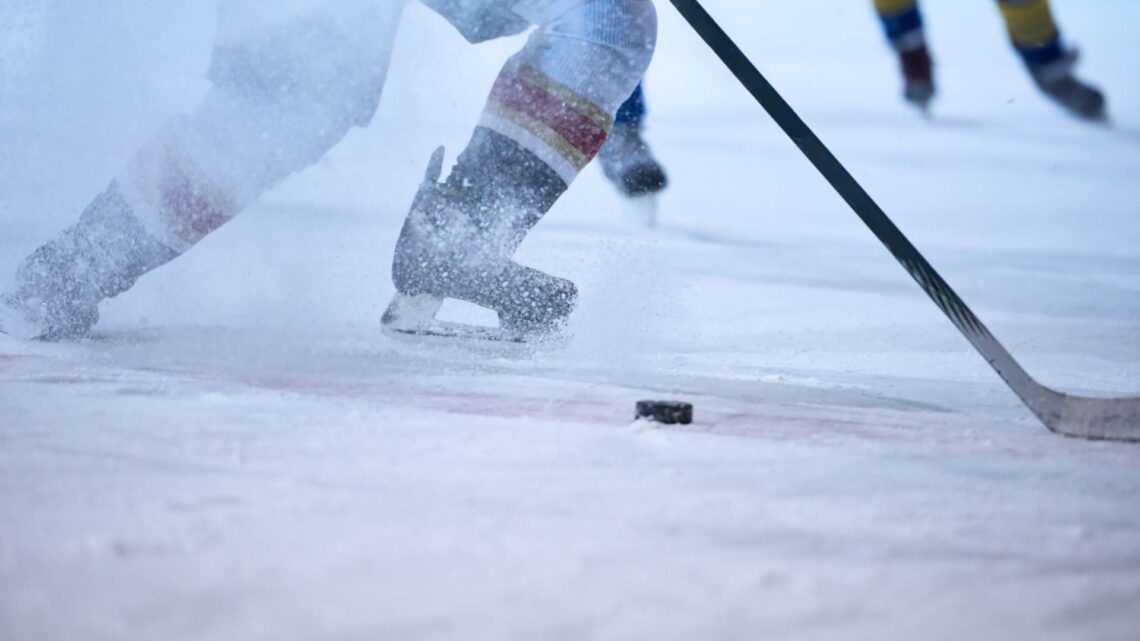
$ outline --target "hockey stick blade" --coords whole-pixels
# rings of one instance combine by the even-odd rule
[[[1140,442],[1140,435],[1136,427],[1140,418],[1140,398],[1091,398],[1068,395],[1041,386],[1040,393],[1050,399],[1048,403],[1042,401],[1038,406],[1046,409],[1034,409],[1040,419],[1054,432],[1068,436],[1096,440]]]
[[[1140,398],[1089,398],[1066,395],[1043,386],[1031,377],[997,340],[855,179],[798,115],[701,5],[698,0],[670,0],[676,9],[884,245],[1032,412],[1053,432],[1077,438],[1140,442]]]
[[[1089,398],[1060,393],[1041,384],[1031,377],[940,276],[925,260],[918,262],[896,253],[896,257],[928,295],[1022,401],[1049,430],[1062,435],[1086,439],[1140,442],[1140,398]]]

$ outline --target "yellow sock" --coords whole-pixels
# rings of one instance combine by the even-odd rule
[[[1048,0],[1002,0],[998,4],[1010,36],[1016,46],[1020,48],[1028,48],[1040,46],[1052,42],[1058,36],[1058,30],[1053,18]]]
[[[917,7],[918,0],[874,0],[874,5],[876,10],[880,16],[891,16],[911,10]]]

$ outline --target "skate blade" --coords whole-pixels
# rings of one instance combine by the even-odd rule
[[[382,316],[381,322],[383,329],[403,332],[423,329],[431,326],[443,302],[441,298],[429,295],[408,295],[397,292]]]
[[[640,227],[653,228],[657,226],[658,212],[658,199],[656,194],[647,194],[644,195],[627,198],[625,204],[625,218],[636,226]]]
[[[535,342],[522,335],[502,330],[501,328],[443,321],[434,321],[431,325],[411,328],[383,325],[382,330],[386,336],[396,339],[408,340],[431,339],[442,339],[448,341],[494,343],[521,345]]]
[[[443,299],[427,295],[407,295],[397,293],[383,315],[381,322],[382,332],[390,338],[408,341],[415,341],[423,339],[435,339],[457,343],[493,343],[517,345],[556,345],[566,341],[565,335],[535,335],[509,331],[502,328],[439,320],[434,318],[442,305]]]

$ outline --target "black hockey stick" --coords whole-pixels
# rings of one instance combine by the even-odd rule
[[[685,19],[885,246],[1031,411],[1052,431],[1068,436],[1103,440],[1140,441],[1140,398],[1085,398],[1060,393],[1038,383],[1025,371],[888,217],[856,180],[812,131],[700,4],[698,0],[670,0]]]

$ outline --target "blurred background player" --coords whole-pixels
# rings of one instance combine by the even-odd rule
[[[1076,78],[1073,73],[1078,52],[1065,47],[1047,0],[998,0],[998,5],[1013,45],[1034,82],[1045,94],[1074,115],[1087,120],[1103,120],[1106,115],[1105,98],[1100,91]],[[639,84],[629,99],[619,108],[611,135],[597,157],[604,174],[620,193],[631,198],[654,195],[669,184],[664,169],[644,140],[646,108],[643,85]],[[874,5],[886,35],[899,56],[904,83],[904,96],[907,101],[925,110],[936,95],[933,64],[925,34],[923,19],[918,0],[874,0]]]
[[[662,166],[652,153],[643,137],[646,108],[643,85],[639,84],[632,95],[621,105],[615,117],[614,127],[598,155],[598,159],[605,176],[626,197],[635,198],[654,195],[667,187],[667,177]]]
[[[1073,71],[1077,58],[1077,51],[1066,46],[1053,16],[1048,0],[998,0],[998,5],[1013,46],[1025,65],[1033,81],[1043,93],[1076,117],[1091,121],[1106,119],[1106,100],[1100,91],[1076,78]],[[925,35],[923,20],[918,0],[874,0],[874,5],[888,39],[898,54],[904,82],[904,96],[907,101],[925,110],[936,94],[931,57]]]
[[[142,276],[176,258],[237,215],[274,184],[317,161],[353,127],[368,125],[379,103],[404,0],[225,0],[219,4],[218,33],[210,66],[211,89],[191,114],[174,118],[160,128],[70,226],[26,258],[18,268],[13,292],[0,296],[0,331],[31,338],[66,339],[85,336],[97,322],[99,302],[128,290]],[[445,182],[439,182],[443,153],[437,151],[406,219],[393,255],[392,277],[398,293],[385,316],[386,326],[430,324],[442,298],[456,298],[495,310],[504,329],[516,335],[543,333],[557,328],[575,306],[576,288],[570,282],[518,264],[511,259],[516,247],[603,146],[621,103],[631,95],[647,69],[656,41],[656,14],[651,0],[423,0],[473,42],[519,33],[536,26],[519,52],[509,58],[496,79],[472,136]]]

